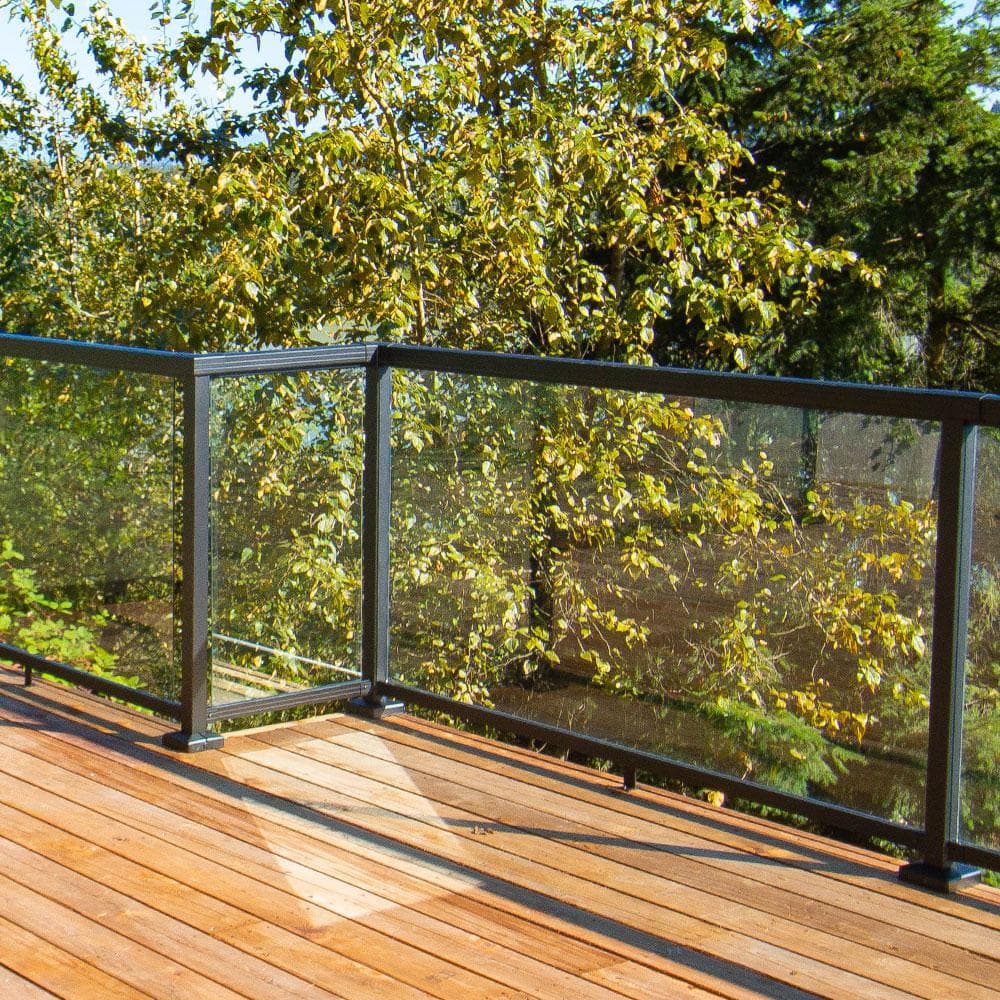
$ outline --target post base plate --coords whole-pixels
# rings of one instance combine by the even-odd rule
[[[953,862],[943,867],[939,867],[925,862],[914,862],[902,866],[898,873],[901,881],[939,892],[953,893],[979,882],[981,873],[979,869],[969,865]]]

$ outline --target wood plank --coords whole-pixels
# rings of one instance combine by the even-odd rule
[[[215,938],[209,921],[206,929],[195,927],[160,912],[143,901],[85,876],[64,865],[13,841],[0,837],[0,874],[67,906],[79,914],[164,955],[171,956],[212,984],[212,995],[227,996],[230,988],[241,996],[265,1000],[276,996],[316,1000],[331,995],[296,977],[283,973],[256,957]],[[106,858],[109,879],[115,882],[118,866],[114,855]],[[61,855],[65,855],[69,837],[62,841]],[[81,845],[69,845],[69,853],[76,853]]]
[[[389,717],[378,722],[346,714],[297,722],[296,729],[325,722],[337,725],[342,730],[378,731],[380,725],[399,731],[411,732],[439,745],[443,756],[450,757],[452,751],[473,750],[484,758],[484,769],[492,757],[500,766],[522,764],[525,781],[531,783],[533,774],[542,771],[555,778],[579,779],[576,785],[581,788],[596,785],[617,793],[623,789],[620,776],[516,744],[501,744],[502,752],[497,754],[498,742],[469,731],[442,726],[417,716],[405,715]],[[709,820],[722,814],[736,826],[753,832],[770,834],[787,841],[789,851],[808,846],[816,847],[826,856],[837,856],[895,870],[895,864],[885,856],[851,843],[843,842],[748,813],[718,807],[701,799],[639,783],[634,791],[659,797],[667,807]],[[640,796],[631,794],[618,797],[622,806]]]
[[[537,902],[523,891],[511,893],[511,887],[482,876],[472,879],[427,857],[415,859],[393,846],[378,850],[371,837],[359,837],[347,827],[313,823],[291,808],[254,803],[253,823],[259,825],[264,815],[279,829],[305,830],[311,838],[320,837],[325,857],[336,849],[350,856],[390,861],[389,879],[398,882],[408,874],[425,887],[429,877],[435,886],[448,890],[447,904],[462,923],[469,912],[485,911],[491,919],[500,944],[517,942],[520,948],[530,947],[556,967],[595,969],[622,956],[648,959],[648,953],[628,940],[620,928],[599,934],[600,919],[587,914],[592,926],[582,927],[568,904],[547,901],[549,913],[540,911]],[[661,982],[664,973],[705,984],[713,996],[751,997],[761,995],[757,989],[745,990],[738,984],[660,958]],[[197,782],[185,780],[185,809],[192,818],[192,791],[207,796],[215,790],[201,778]],[[641,975],[640,985],[625,991],[620,977],[617,989],[644,999],[650,995]],[[157,765],[153,762],[135,779],[143,786],[156,779]],[[114,767],[113,774],[126,774],[143,763],[133,754],[119,763],[132,764],[131,768]],[[583,949],[586,961],[572,958]],[[54,735],[64,740],[70,738],[63,730]],[[573,941],[573,933],[581,937],[581,942]],[[229,798],[223,793],[217,793],[224,802]],[[610,960],[605,948],[614,949]],[[376,877],[383,878],[387,872],[383,869]],[[275,846],[269,829],[268,842]],[[177,775],[171,775],[171,781],[179,782]],[[565,910],[569,917],[558,915]]]
[[[167,910],[176,909],[187,915],[191,909],[189,901],[180,901],[175,908],[169,905],[174,893],[172,886],[163,884],[164,880],[150,879],[154,873],[145,872],[140,880],[118,870],[111,877],[131,893],[146,892],[151,902],[167,903]],[[106,853],[81,840],[79,844],[86,853],[74,856],[73,868],[88,871],[95,880],[110,877]],[[41,841],[41,848],[48,853],[53,849],[53,835],[58,838],[58,852],[65,855],[61,831],[45,831],[42,824],[36,822],[32,827],[32,817],[23,817],[28,825],[25,836],[26,841],[34,845]],[[680,982],[676,984],[677,995],[703,998],[736,995],[726,988],[711,991],[689,988],[686,983]],[[648,971],[637,965],[636,971],[627,970],[615,987],[627,982],[629,978],[643,980]],[[661,973],[654,978],[660,984],[652,994],[648,991],[636,994],[624,990],[622,995],[635,995],[648,998],[664,989],[664,978]],[[281,941],[269,942],[269,950],[278,957],[287,953]],[[240,946],[246,946],[247,930],[246,926],[237,928]],[[377,991],[362,996],[389,996],[394,995],[376,987],[368,987]],[[265,990],[265,995],[285,997],[293,994],[282,992],[275,993]],[[5,819],[8,811],[5,806],[0,806],[0,819]],[[214,933],[221,933],[217,923],[212,929]],[[292,948],[292,959],[301,958]],[[671,981],[669,991],[674,992],[675,984]],[[749,995],[760,997],[760,992]],[[199,906],[196,899],[195,910]]]
[[[476,753],[484,770],[515,772],[523,782],[547,788],[561,783],[567,796],[601,804],[607,809],[647,817],[652,807],[661,810],[669,826],[691,816],[689,828],[728,847],[780,861],[805,870],[818,870],[826,877],[914,905],[913,911],[933,911],[951,914],[963,924],[975,922],[1000,931],[1000,890],[984,885],[967,888],[957,897],[925,892],[899,882],[897,875],[899,861],[872,851],[758,817],[718,807],[668,791],[641,785],[627,795],[621,794],[620,780],[593,769],[556,759],[523,748],[502,746],[474,734],[447,728],[403,714],[377,722],[349,716],[320,718],[296,724],[296,731],[322,726],[336,743],[350,738],[352,730],[381,734],[390,731],[428,742],[447,759],[461,759],[468,748]],[[836,866],[837,858],[847,862],[846,866]]]
[[[801,922],[757,909],[756,890],[732,893],[732,899],[716,895],[711,889],[697,890],[674,879],[669,869],[680,860],[664,854],[657,846],[632,842],[630,848],[606,843],[595,845],[593,834],[567,820],[479,791],[471,792],[448,777],[412,771],[398,761],[371,757],[340,744],[310,739],[294,749],[254,750],[253,744],[271,746],[256,738],[239,738],[234,744],[249,748],[244,755],[258,761],[270,754],[286,755],[292,753],[336,770],[330,787],[344,788],[345,783],[362,777],[381,784],[381,789],[370,794],[386,808],[406,809],[406,796],[415,794],[424,805],[429,801],[441,820],[476,832],[478,825],[499,848],[591,880],[631,898],[655,905],[666,899],[670,909],[732,932],[750,935],[765,921],[769,940],[777,946],[818,961],[833,962],[846,973],[869,977],[885,985],[936,998],[960,987],[971,997],[988,998],[993,992],[877,948],[864,946],[811,925],[807,914]],[[400,773],[416,792],[399,792]],[[741,897],[754,899],[752,907],[741,902]],[[541,832],[545,839],[522,835]],[[610,839],[599,833],[598,842]]]
[[[458,783],[482,796],[503,798],[497,809],[508,823],[527,806],[536,812],[523,818],[521,827],[546,827],[554,837],[629,864],[636,858],[644,869],[738,902],[752,894],[754,906],[777,916],[792,915],[807,927],[818,927],[861,944],[916,957],[920,964],[943,971],[960,969],[964,979],[992,986],[1000,969],[992,959],[1000,959],[1000,936],[956,920],[944,919],[915,905],[885,901],[876,912],[869,912],[864,889],[823,877],[822,872],[803,872],[746,851],[714,850],[712,841],[689,833],[690,824],[669,824],[657,813],[620,812],[609,808],[605,800],[564,796],[564,786],[552,785],[542,790],[519,780],[519,774],[478,768],[478,758],[468,755],[464,759],[448,757],[447,782]],[[425,774],[433,780],[442,773],[441,758],[425,744],[408,739],[394,727],[381,733],[346,728],[334,743]],[[260,741],[306,752],[313,743],[303,739],[307,734],[321,740],[328,727],[312,725],[257,735]],[[643,851],[641,856],[615,846],[614,837],[630,841]]]
[[[249,841],[235,841],[229,829],[221,831],[132,798],[80,775],[73,781],[60,773],[62,768],[36,758],[34,766],[23,766],[19,755],[8,764],[0,752],[0,772],[31,774],[31,781],[67,800],[86,805],[111,819],[127,810],[129,827],[157,837],[164,831],[198,854],[280,890],[291,891],[385,935],[399,946],[401,941],[449,958],[454,962],[510,986],[541,998],[574,995],[583,998],[608,996],[604,988],[559,971],[529,955],[517,955],[459,927],[428,915],[428,896],[413,899],[414,909],[397,904],[343,878],[363,882],[354,872],[342,872],[335,878],[308,865],[286,859],[276,860],[269,843],[264,849]],[[7,734],[6,740],[17,739],[16,735]]]
[[[965,891],[960,898],[948,897],[918,891],[900,884],[892,875],[878,886],[883,893],[904,902],[919,900],[918,909],[952,913],[962,921],[977,920],[987,926],[1000,927],[1000,895],[995,890],[985,887]],[[604,775],[586,768],[539,756],[532,751],[499,746],[476,736],[451,730],[443,730],[429,723],[404,716],[396,719],[394,723],[419,727],[428,726],[437,730],[436,737],[440,745],[442,733],[457,740],[480,741],[492,747],[494,754],[499,750],[525,754],[534,762],[534,768],[549,766],[575,770],[588,777],[590,782],[608,780]],[[81,692],[59,686],[55,691],[62,697],[68,696],[83,702],[83,711],[87,712],[97,704],[101,713],[115,713],[117,725],[124,720],[133,732],[141,726],[157,736],[169,727],[156,721],[135,714],[126,709]],[[659,790],[641,787],[627,798],[635,800],[641,798],[668,799],[670,809],[694,810],[711,808],[695,800],[685,799]],[[724,816],[728,824],[749,823],[769,825],[779,831],[783,829],[755,817],[746,817],[727,811]],[[970,900],[978,900],[984,907],[979,914],[970,911]],[[814,852],[807,859],[807,865],[815,865],[820,858],[819,852]],[[818,842],[827,844],[832,852],[839,850],[837,843],[820,838]],[[849,875],[843,876],[834,872],[829,874],[844,881],[857,881]],[[31,690],[36,693],[44,689],[47,685],[37,685]],[[2,671],[9,676],[20,677],[15,671]],[[358,720],[341,718],[342,722],[355,724]],[[11,686],[15,691],[23,691],[19,683]],[[129,731],[124,729],[121,734],[127,738]],[[584,788],[586,780],[577,784]]]
[[[958,897],[923,892],[899,882],[895,875],[897,862],[874,853],[803,831],[790,830],[771,821],[710,806],[702,802],[642,785],[624,799],[640,800],[676,811],[686,811],[714,826],[724,817],[724,826],[762,831],[761,844],[767,845],[774,841],[782,852],[795,850],[795,846],[813,845],[813,849],[803,854],[803,868],[815,867],[819,863],[829,865],[832,858],[856,855],[868,868],[867,875],[859,879],[849,872],[826,871],[829,877],[865,887],[874,887],[884,896],[911,903],[917,898],[919,909],[950,913],[962,921],[975,921],[1000,930],[1000,892],[985,886],[968,888]],[[444,727],[405,715],[393,718],[392,725],[430,729],[441,746],[447,740],[479,742],[494,754],[511,753],[529,765],[525,779],[531,781],[532,770],[548,767],[582,779],[579,783],[569,782],[575,788],[604,782],[616,787],[617,780],[587,767],[547,757],[527,749],[498,744],[483,737]],[[156,737],[168,730],[170,726],[79,690],[60,686],[54,689],[58,697],[74,700],[76,708],[72,710],[93,719],[92,713],[112,719],[110,726],[124,738],[141,734]],[[0,667],[0,683],[13,693],[24,692],[18,671]],[[339,722],[349,725],[385,725],[347,717],[338,717]],[[63,709],[56,700],[47,699],[47,708],[58,713]],[[29,690],[33,698],[50,686],[42,683]],[[886,873],[882,880],[872,874],[879,867]],[[774,851],[773,847],[765,846],[765,852]]]
[[[404,714],[375,721],[349,715],[319,717],[297,723],[294,728],[330,727],[329,738],[338,741],[353,731],[380,733],[387,729],[432,743],[446,759],[470,752],[481,758],[484,770],[493,767],[516,769],[526,783],[543,785],[547,782],[562,780],[568,787],[567,794],[586,793],[595,789],[614,794],[614,801],[607,801],[608,808],[628,811],[630,804],[660,805],[668,814],[681,813],[713,825],[724,819],[726,826],[749,833],[748,842],[752,844],[754,836],[762,835],[762,844],[767,845],[772,839],[787,851],[788,860],[800,855],[805,860],[813,860],[817,854],[825,858],[835,857],[894,874],[900,864],[897,860],[864,847],[751,814],[717,806],[699,799],[641,783],[628,795],[622,795],[621,777],[515,744],[501,744],[477,734],[440,725],[418,717]]]
[[[640,783],[631,794],[620,797],[619,801],[639,800],[659,805],[666,809],[683,811],[712,823],[721,816],[731,826],[783,840],[788,849],[811,847],[810,858],[817,856],[855,859],[867,868],[880,869],[892,877],[880,886],[911,894],[912,887],[899,883],[897,877],[899,860],[855,844],[729,808],[721,808],[696,798]],[[495,754],[499,744],[488,738],[404,714],[376,722],[349,715],[326,717],[345,727],[356,728],[381,725],[417,731],[436,741],[446,754],[450,743],[477,745],[486,755]],[[530,781],[531,771],[549,767],[552,774],[574,776],[582,779],[573,786],[582,789],[595,781],[608,783],[615,790],[621,789],[621,779],[588,767],[515,745],[502,744],[503,757],[509,751],[527,767],[526,780]],[[969,900],[981,900],[990,905],[984,913],[989,918],[989,925],[1000,929],[1000,890],[984,884],[967,887],[959,896],[919,893],[928,906],[934,909],[939,904],[949,913],[955,903],[960,907]],[[976,918],[966,909],[961,912],[969,918]],[[296,724],[307,725],[316,719]]]
[[[4,966],[16,975],[34,984],[43,991],[68,1000],[142,1000],[148,996],[100,970],[71,953],[0,915],[0,938],[2,942]],[[68,940],[66,945],[76,945]]]
[[[145,811],[140,804],[94,781],[82,792],[83,782],[52,765],[30,758],[7,746],[0,750],[0,772],[6,776],[0,789],[0,800],[38,817],[45,816],[64,829],[84,830],[94,842],[141,861],[145,865],[194,887],[211,885],[211,894],[263,918],[268,916],[323,945],[444,1000],[451,997],[510,997],[518,994],[489,976],[464,969],[444,956],[458,957],[439,940],[440,956],[423,951],[417,944],[432,932],[428,922],[411,910],[379,910],[369,893],[321,878],[292,864],[282,876],[253,859],[224,852],[225,837],[215,835],[218,850],[209,861],[195,849],[179,848],[171,841],[193,837],[192,846],[211,838],[196,824],[182,822],[179,816],[165,838],[137,827],[137,816]],[[476,953],[481,969],[497,972],[502,960],[476,941]],[[128,816],[128,827],[116,821],[118,815]],[[448,937],[440,928],[434,928],[439,936]]]
[[[119,765],[106,770],[106,784],[135,798],[182,815],[206,830],[222,831],[228,839],[241,841],[250,849],[263,842],[273,857],[299,863],[342,879],[356,879],[355,885],[367,887],[390,904],[419,906],[427,916],[440,912],[440,918],[516,952],[526,948],[526,956],[552,953],[555,967],[576,973],[594,970],[605,964],[617,964],[617,957],[592,947],[567,941],[564,936],[523,920],[498,923],[497,910],[467,896],[471,882],[451,880],[445,884],[433,874],[419,878],[393,864],[399,857],[385,852],[380,861],[346,851],[336,838],[317,839],[315,825],[305,833],[277,824],[262,811],[235,807],[223,800],[178,787],[149,765],[140,771],[141,762],[121,756],[110,755],[104,759]],[[47,750],[60,767],[84,777],[93,775],[94,754],[37,732],[19,737],[4,732],[2,740],[45,760]]]
[[[140,738],[144,735],[157,737],[177,727],[148,713],[143,713],[81,689],[36,678],[30,686],[24,686],[22,671],[9,668],[0,663],[0,692],[10,704],[42,709],[46,714],[80,723],[100,732],[115,733],[124,738]]]
[[[175,962],[118,934],[25,886],[0,875],[0,896],[4,901],[4,918],[34,936],[61,950],[71,946],[74,956],[104,975],[99,988],[111,990],[110,995],[140,995],[169,1000],[178,996],[210,999],[216,997],[231,1000],[239,995],[217,984],[210,984]],[[124,991],[114,984],[116,980],[124,987]]]
[[[740,954],[746,953],[747,949],[755,946],[760,947],[759,943],[748,938],[741,941],[739,949]],[[834,970],[827,966],[822,966],[823,971],[819,981],[824,982],[828,981]],[[801,975],[801,968],[789,969],[788,970],[789,979],[794,983],[795,977]],[[766,965],[769,970],[774,968],[776,955],[768,955]],[[673,916],[675,920],[690,921],[686,914],[674,912]],[[711,935],[718,935],[719,928],[710,924],[707,931]],[[362,799],[367,799],[369,793],[366,789],[362,794]],[[629,904],[629,910],[635,910],[634,899]],[[655,908],[649,915],[654,917],[658,915]],[[700,935],[696,934],[694,938],[704,937],[704,931]],[[859,987],[860,983],[851,983],[855,988]],[[885,995],[890,995],[892,991],[885,990]],[[700,921],[693,921],[696,925],[700,926]],[[864,993],[871,993],[870,989],[866,989]],[[817,971],[821,964],[817,962]]]
[[[17,974],[0,962],[0,995],[11,1000],[52,1000],[56,995]]]
[[[175,880],[94,843],[88,835],[73,835],[28,813],[0,804],[0,817],[11,822],[5,828],[10,839],[47,856],[55,856],[74,871],[103,885],[113,884],[117,889],[176,919],[190,921],[235,948],[320,987],[328,995],[351,1000],[369,1000],[375,996],[415,1000],[428,995],[355,962],[344,959],[338,953],[295,932],[251,915],[237,906],[220,901],[203,890]]]
[[[724,994],[699,989],[684,981],[673,979],[666,985],[662,974],[646,966],[633,962],[623,962],[607,966],[587,974],[587,979],[619,992],[623,996],[636,997],[642,1000],[666,996],[681,998],[685,1000],[706,1000],[710,997],[718,997]],[[727,989],[725,996],[730,996]]]
[[[434,740],[446,757],[451,745],[469,744],[479,746],[487,758],[518,760],[527,765],[525,780],[530,782],[533,770],[548,769],[557,779],[580,778],[577,788],[592,785],[620,790],[620,779],[594,769],[512,744],[499,743],[488,738],[404,714],[376,721],[345,715],[321,717],[296,723],[295,728],[326,722],[346,728],[403,727],[414,730]],[[855,857],[867,867],[875,867],[894,874],[898,866],[898,861],[861,847],[784,825],[759,817],[713,806],[700,800],[641,784],[634,792],[619,799],[620,804],[639,799],[666,804],[667,808],[689,812],[712,823],[722,816],[735,827],[764,832],[786,841],[784,846],[790,851],[811,844],[816,850],[806,855],[812,861],[817,853],[825,857]],[[58,686],[55,691],[60,700],[72,700],[80,711],[95,710],[122,732],[158,736],[174,727],[146,715],[140,715],[128,708],[77,689]],[[995,922],[990,925],[1000,927],[1000,894],[989,886],[965,889],[958,903],[982,894],[983,899],[993,905],[988,912]],[[0,691],[7,687],[16,698],[17,692],[51,690],[53,686],[44,684],[26,690],[19,682],[20,672],[0,666]],[[928,896],[930,904],[956,902],[955,896]],[[264,727],[260,731],[288,729],[290,724],[279,723]],[[890,883],[892,887],[912,893],[912,887]],[[62,706],[57,701],[49,703],[49,708],[58,712]]]
[[[799,989],[870,997],[912,995],[830,967],[824,962],[720,925],[713,905],[710,919],[702,920],[682,911],[670,896],[675,886],[659,886],[658,900],[671,901],[667,908],[635,894],[635,886],[612,867],[589,858],[582,875],[553,866],[553,857],[567,866],[566,849],[558,845],[533,846],[532,839],[502,831],[491,834],[481,828],[479,817],[429,801],[417,794],[383,785],[318,762],[295,763],[293,777],[284,770],[292,766],[288,751],[267,747],[257,750],[246,749],[239,756],[227,755],[226,772],[249,783],[261,781],[260,764],[273,770],[265,779],[267,786],[290,798],[305,797],[311,806],[373,831],[383,832],[404,843],[435,852],[483,873],[503,871],[507,878],[544,895],[576,899],[579,905],[633,928],[655,927],[666,932],[671,940],[728,962],[735,967],[743,966]],[[760,914],[756,922],[744,920],[759,932]]]
[[[740,961],[721,961],[709,958],[707,961],[696,953],[683,961],[681,965],[690,963],[695,970],[705,967],[724,970],[722,979],[734,979],[738,984],[741,979],[751,982],[751,988],[756,988],[759,980],[768,983],[766,991],[769,996],[799,995],[797,990],[793,987],[785,989],[780,982],[774,980],[770,975],[772,960],[775,956],[769,954],[766,961],[762,963],[767,970],[761,973],[747,975]],[[622,927],[616,927],[614,933],[645,942],[658,940],[642,933],[641,922],[638,932],[635,925],[626,924]],[[734,956],[740,956],[750,942],[746,942],[740,947],[733,948]],[[212,753],[196,757],[197,762],[217,756]],[[799,973],[793,968],[788,974],[793,978]],[[586,920],[592,919],[592,913],[582,914]],[[490,870],[488,866],[485,871],[481,868],[476,870],[484,874]],[[547,882],[543,879],[540,884],[548,890]],[[671,945],[669,951],[676,954],[676,947]],[[596,913],[602,912],[600,907],[596,907]],[[545,895],[551,897],[551,892],[546,891]],[[572,899],[572,891],[567,893]]]

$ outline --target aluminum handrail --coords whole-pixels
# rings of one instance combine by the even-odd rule
[[[957,825],[964,676],[977,427],[1000,427],[1000,394],[904,388],[473,351],[414,345],[363,343],[245,352],[196,354],[0,333],[0,357],[157,375],[177,380],[183,402],[181,630],[182,683],[180,704],[137,691],[132,701],[180,718],[180,729],[168,742],[179,749],[196,750],[219,745],[222,739],[209,728],[219,721],[359,694],[355,709],[377,714],[399,707],[397,698],[614,760],[631,776],[638,769],[686,781],[720,785],[739,798],[786,808],[845,830],[919,847],[923,860],[902,869],[902,876],[937,889],[952,889],[972,874],[962,861],[1000,869],[1000,851],[960,842]],[[941,424],[941,443],[937,475],[938,521],[925,829],[905,826],[816,799],[796,796],[589,736],[456,701],[393,682],[389,669],[389,530],[391,467],[392,369],[665,395],[682,400],[703,399],[929,421]],[[225,706],[208,705],[210,540],[210,380],[362,367],[366,372],[362,509],[361,677],[357,680]],[[10,648],[7,652],[31,671],[43,669],[48,660]],[[65,664],[52,664],[55,675],[86,684],[85,673]],[[101,680],[96,689],[124,698],[130,690]]]

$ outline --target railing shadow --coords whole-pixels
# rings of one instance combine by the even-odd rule
[[[238,780],[198,768],[196,759],[171,757],[159,750],[157,738],[124,724],[109,724],[106,717],[64,704],[36,688],[17,691],[14,697],[3,697],[2,706],[7,719],[0,719],[0,731],[7,726],[71,736],[76,740],[116,755],[127,753],[129,760],[155,768],[161,775],[193,783],[236,804],[249,803],[301,820],[349,849],[352,843],[384,856],[387,866],[394,857],[420,867],[431,885],[436,878],[457,879],[489,895],[534,912],[548,919],[663,959],[696,972],[738,985],[752,994],[784,1000],[797,1000],[814,995],[724,958],[709,955],[673,941],[668,936],[641,929],[494,875],[489,875],[439,855],[378,834],[343,817],[331,815],[324,801],[299,801],[246,785]],[[461,893],[437,891],[436,896],[461,898]],[[262,835],[257,846],[268,848],[267,837]],[[9,693],[7,684],[0,691]]]
[[[642,929],[509,880],[378,833],[350,818],[368,819],[382,811],[376,806],[346,812],[320,797],[289,797],[251,786],[238,779],[199,766],[198,758],[173,758],[159,749],[157,736],[127,722],[122,715],[116,723],[103,714],[86,710],[84,698],[69,706],[43,684],[25,690],[9,681],[0,685],[6,717],[0,725],[65,734],[105,752],[155,769],[161,775],[200,787],[235,804],[249,804],[292,817],[312,827],[319,835],[349,849],[354,843],[385,858],[380,863],[391,868],[393,857],[419,867],[430,884],[436,877],[456,879],[498,899],[530,910],[550,920],[642,951],[697,972],[735,984],[762,997],[799,998],[812,995],[726,958],[706,954],[648,929]],[[495,830],[604,846],[620,846],[695,858],[748,860],[745,854],[735,849],[674,847],[604,835],[448,818],[443,826],[468,833]],[[764,865],[784,864],[819,872],[856,875],[893,882],[892,874],[824,854],[817,846],[796,845],[808,858],[784,861],[752,856],[749,860]],[[474,753],[523,771],[552,778],[551,769],[507,756],[482,745]],[[996,914],[1000,908],[983,900],[964,896],[954,902],[964,910]],[[741,829],[740,834],[771,846],[788,846],[778,835]],[[643,799],[642,806],[657,814],[692,816],[663,803]],[[705,815],[697,821],[718,834],[727,831],[725,819]],[[560,775],[567,784],[593,791],[595,786],[579,775]],[[429,744],[447,746],[445,735],[425,734]],[[266,835],[261,834],[256,845],[270,850]],[[436,894],[445,899],[449,894],[442,890]]]

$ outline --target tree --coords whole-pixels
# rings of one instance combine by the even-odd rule
[[[72,110],[76,139],[16,159],[49,178],[69,163],[74,184],[56,205],[73,221],[73,239],[56,243],[42,230],[34,253],[61,297],[54,310],[40,287],[13,282],[6,316],[35,315],[36,330],[55,330],[60,321],[123,339],[203,348],[373,337],[651,363],[664,323],[707,365],[746,367],[761,364],[789,321],[813,309],[831,275],[862,268],[853,252],[806,240],[778,183],[756,184],[746,149],[727,132],[724,109],[685,99],[699,82],[714,83],[726,60],[717,25],[778,28],[769,11],[752,5],[478,3],[282,3],[218,2],[205,29],[135,60],[114,55],[118,28],[88,14],[94,55],[107,65],[115,94],[131,79],[156,80],[165,97],[119,100],[115,112],[67,78],[44,3],[25,8],[52,104],[51,133]],[[793,513],[770,456],[770,429],[733,441],[734,421],[697,401],[400,375],[396,388],[395,630],[399,668],[407,677],[463,697],[491,699],[503,684],[545,684],[557,667],[583,671],[595,687],[661,706],[680,695],[712,718],[738,719],[749,741],[732,766],[792,785],[831,780],[842,750],[824,738],[835,730],[856,738],[874,718],[873,699],[920,700],[896,672],[920,659],[924,627],[915,609],[892,598],[897,572],[922,577],[922,510],[904,500],[850,513],[819,490]],[[306,379],[245,384],[220,403],[215,492],[224,622],[264,626],[248,636],[302,649],[325,634],[342,655],[352,642],[356,525],[357,435],[344,427],[342,448],[322,431],[350,396]],[[184,109],[182,82],[202,71],[238,80],[259,103],[255,114],[220,131]],[[667,594],[682,623],[678,656],[663,664],[642,652],[651,638],[646,593]],[[274,67],[249,65],[246,44],[269,33],[284,42],[285,61]],[[810,568],[797,585],[759,587],[756,569],[778,578],[789,558]],[[124,238],[114,198],[141,211],[143,240]],[[768,638],[777,627],[810,636],[814,660]],[[268,525],[258,547],[239,536],[264,511]],[[836,704],[818,683],[829,665]],[[495,544],[483,536],[498,518],[505,530]]]
[[[1000,117],[984,105],[983,91],[997,87],[996,5],[982,4],[966,20],[956,21],[949,6],[936,0],[840,0],[795,6],[803,22],[803,33],[774,46],[768,38],[736,37],[721,92],[731,104],[733,129],[755,156],[757,184],[776,174],[802,210],[803,223],[818,242],[840,240],[883,274],[879,290],[842,274],[827,290],[814,313],[790,326],[789,342],[775,356],[781,370],[813,376],[890,381],[909,379],[936,386],[996,388],[1000,316],[997,309]]]
[[[26,2],[15,6],[39,73],[39,93],[29,92],[6,71],[0,73],[0,131],[5,141],[0,160],[9,221],[2,237],[9,266],[0,277],[0,323],[5,329],[45,335],[73,335],[101,341],[195,350],[280,343],[303,334],[291,317],[294,292],[284,284],[283,310],[261,292],[283,273],[281,238],[270,227],[270,218],[252,218],[215,199],[226,183],[219,164],[236,149],[237,125],[228,114],[205,109],[201,100],[180,85],[164,44],[139,45],[101,3],[77,20],[62,15],[57,4]],[[97,83],[84,83],[63,43],[63,35],[75,28],[83,37]],[[285,208],[275,199],[279,216]]]
[[[260,102],[254,122],[263,138],[232,158],[218,176],[232,207],[261,211],[285,190],[296,211],[282,219],[283,237],[297,265],[330,295],[329,320],[384,337],[429,343],[647,361],[656,316],[674,314],[695,329],[705,357],[745,367],[766,336],[781,336],[776,321],[784,311],[802,311],[816,298],[818,272],[853,265],[853,255],[821,249],[799,239],[785,201],[770,187],[750,191],[740,180],[746,152],[726,134],[715,112],[671,103],[670,96],[692,77],[718,74],[725,54],[703,23],[707,17],[751,18],[751,10],[696,4],[680,12],[665,4],[572,6],[544,3],[352,4],[217,4],[204,34],[187,34],[178,47],[179,70],[235,74]],[[271,34],[281,39],[287,62],[277,67],[246,66],[247,43]]]

